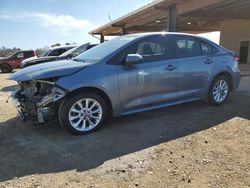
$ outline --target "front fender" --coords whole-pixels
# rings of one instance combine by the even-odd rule
[[[72,75],[67,76],[59,78],[56,83],[56,84],[65,89],[69,91],[70,93],[80,89],[87,88],[94,88],[100,90],[106,94],[109,98],[111,100],[111,104],[113,109],[114,116],[117,113],[115,112],[120,110],[120,103],[119,90],[117,72],[117,67],[113,65],[102,65],[96,64],[91,66],[90,66]]]

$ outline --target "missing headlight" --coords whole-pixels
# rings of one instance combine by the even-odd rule
[[[57,87],[53,87],[51,90],[51,93],[53,97],[53,101],[55,102],[63,98],[66,94],[66,92],[61,89]]]

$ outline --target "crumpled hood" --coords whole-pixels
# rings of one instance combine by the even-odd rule
[[[50,78],[66,76],[74,73],[79,71],[85,67],[89,65],[89,63],[78,62],[70,60],[64,60],[62,61],[58,61],[40,64],[28,67],[18,71],[10,76],[10,79],[17,81],[27,81],[43,79]]]

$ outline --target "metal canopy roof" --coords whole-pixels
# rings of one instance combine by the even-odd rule
[[[95,35],[101,35],[105,36],[122,35],[124,32],[129,33],[145,32],[158,31],[163,31],[166,29],[166,25],[169,11],[169,7],[175,5],[177,10],[177,30],[184,32],[199,32],[218,31],[220,28],[220,21],[226,20],[237,19],[250,19],[250,0],[157,0],[136,10],[107,24],[96,29],[88,33]]]

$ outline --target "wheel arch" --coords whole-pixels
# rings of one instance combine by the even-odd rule
[[[234,88],[233,86],[234,82],[233,84],[233,78],[231,74],[225,71],[221,72],[217,74],[216,73],[216,77],[215,75],[210,84],[211,87],[211,85],[216,78],[220,76],[225,76],[229,81],[229,87],[230,91],[233,91],[233,87]]]
[[[103,98],[105,102],[107,105],[109,111],[113,112],[113,108],[111,100],[107,93],[101,89],[96,87],[92,87],[86,86],[87,87],[82,87],[74,90],[68,93],[68,95],[66,95],[66,98],[76,94],[79,93],[85,92],[94,93],[98,95]]]
[[[8,63],[1,63],[0,66],[0,68],[5,65],[10,66],[8,67],[12,67],[10,68],[13,69],[12,65]]]

